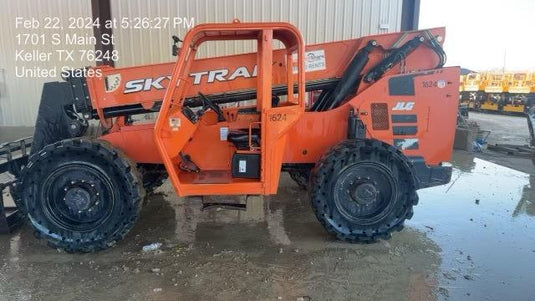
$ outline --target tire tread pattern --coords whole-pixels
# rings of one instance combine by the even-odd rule
[[[321,157],[312,172],[310,180],[310,197],[313,209],[317,218],[327,231],[333,234],[340,240],[354,243],[359,242],[372,242],[378,239],[389,239],[393,231],[399,231],[403,229],[404,221],[411,218],[413,214],[413,206],[418,203],[418,196],[416,192],[415,179],[410,162],[398,149],[381,141],[373,139],[354,139],[341,142],[333,147]],[[362,160],[374,161],[383,164],[393,171],[397,178],[402,191],[398,194],[401,198],[401,207],[394,209],[395,213],[382,223],[368,228],[357,227],[333,212],[335,206],[328,201],[332,196],[332,186],[336,173],[348,165],[356,163]]]
[[[123,197],[129,202],[129,206],[125,213],[126,217],[120,222],[115,225],[119,227],[107,235],[94,231],[82,234],[76,233],[81,239],[73,240],[47,229],[42,222],[30,218],[30,222],[34,228],[34,233],[37,238],[45,239],[49,246],[71,253],[77,252],[86,253],[106,249],[114,245],[123,238],[131,230],[138,218],[145,192],[143,188],[141,177],[134,162],[127,157],[122,151],[112,146],[109,142],[102,140],[94,140],[83,138],[73,138],[59,141],[46,146],[40,151],[31,156],[28,163],[22,170],[23,187],[30,187],[32,181],[46,173],[46,165],[53,159],[55,154],[75,153],[90,153],[101,158],[110,164],[122,177],[121,181],[125,192]],[[24,189],[24,205],[31,217],[36,207],[34,203],[39,201],[33,197]]]

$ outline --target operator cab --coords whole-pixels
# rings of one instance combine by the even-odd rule
[[[299,118],[304,111],[304,47],[302,39],[296,28],[286,23],[255,23],[243,24],[235,20],[233,24],[207,24],[196,27],[187,34],[178,55],[178,59],[155,128],[157,144],[173,184],[180,195],[207,194],[212,190],[220,195],[223,190],[231,194],[239,191],[251,194],[274,193],[277,189],[287,131]],[[223,61],[224,65],[237,65],[236,72],[248,72],[256,76],[209,82],[206,77],[195,84],[186,76],[193,70],[201,75],[204,70],[196,70],[199,60],[194,59],[199,46],[205,41],[251,40],[256,42],[257,54],[250,59],[249,66],[254,66],[254,73],[239,68],[241,62]],[[241,94],[254,96],[243,106],[244,99],[225,99],[225,95],[211,93],[222,90],[221,84],[229,91],[240,91],[245,87],[256,86],[255,92],[245,91]],[[272,90],[274,81],[283,84],[286,96],[273,95]],[[273,47],[277,40],[286,50],[274,56]],[[185,95],[199,95],[193,103],[186,102]],[[223,77],[224,72],[216,76]]]

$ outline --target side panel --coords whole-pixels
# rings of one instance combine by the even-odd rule
[[[119,130],[102,136],[98,139],[106,140],[124,152],[129,158],[138,163],[151,163],[160,164],[162,161],[159,153],[154,142],[154,124],[142,124],[138,125],[130,125],[121,127]]]
[[[332,146],[345,139],[347,135],[347,122],[350,106],[359,110],[359,118],[366,124],[367,136],[381,140],[398,147],[408,156],[423,157],[428,165],[436,165],[451,160],[457,110],[458,81],[453,80],[458,74],[458,68],[444,68],[411,75],[400,75],[383,78],[372,87],[337,109],[323,112],[305,112],[293,127],[288,131],[283,160],[284,163],[315,163]],[[153,163],[161,163],[161,159],[153,141],[153,124],[124,126],[118,131],[101,137],[122,149],[136,162]],[[226,123],[211,126],[196,134],[185,150],[204,169],[221,169],[228,168],[230,155],[226,142],[221,142],[221,148],[207,149],[202,146],[218,138],[220,126],[233,126]],[[372,105],[386,104],[386,127],[378,127],[376,114],[372,112]],[[412,88],[407,92],[406,85],[399,91],[395,85],[398,81],[390,79],[400,78],[399,83],[406,83],[406,77],[412,78]],[[403,95],[390,95],[390,92]],[[225,149],[224,154],[219,151]]]
[[[386,76],[341,107],[325,112],[306,112],[290,132],[284,159],[284,163],[314,163],[332,146],[345,139],[347,132],[347,122],[350,106],[359,112],[359,117],[366,126],[366,137],[375,138],[396,146],[407,156],[414,156],[423,157],[428,165],[436,165],[440,163],[450,161],[452,153],[458,103],[459,67],[451,67],[405,75]]]
[[[305,112],[298,121],[288,132],[283,161],[285,163],[314,163],[332,146],[345,139],[347,135],[347,122],[350,106],[359,110],[359,118],[366,124],[367,136],[381,140],[401,148],[406,155],[423,157],[428,165],[436,165],[451,160],[457,110],[458,81],[454,80],[459,71],[452,67],[408,75],[400,75],[383,78],[372,87],[360,94],[344,105],[336,109],[323,112]],[[121,148],[136,162],[153,163],[162,163],[153,141],[153,124],[120,127],[120,131],[111,133],[102,137]],[[203,169],[228,167],[230,156],[225,142],[221,143],[226,153],[214,154],[215,149],[205,149],[206,142],[218,139],[219,127],[231,125],[224,123],[209,127],[195,135],[185,151],[191,154],[194,162],[199,162]],[[386,127],[378,127],[376,117],[372,111],[373,104],[386,104]],[[412,87],[407,93],[407,87],[403,86],[401,90],[397,90],[396,83],[406,83],[406,77],[412,78]],[[410,95],[389,95],[393,93]],[[445,87],[438,87],[444,83]]]

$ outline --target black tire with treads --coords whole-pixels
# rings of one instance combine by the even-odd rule
[[[22,172],[22,199],[37,237],[45,239],[51,247],[62,249],[68,252],[91,252],[111,247],[129,232],[138,218],[142,201],[145,195],[141,179],[135,164],[120,151],[114,148],[108,142],[81,138],[75,138],[60,141],[45,147],[40,151],[32,155]]]
[[[370,242],[380,238],[389,238],[392,232],[402,230],[405,219],[410,219],[413,214],[413,205],[417,205],[418,199],[416,192],[415,181],[409,161],[401,152],[392,146],[381,141],[370,139],[356,139],[342,142],[331,149],[322,157],[312,172],[310,192],[312,206],[318,219],[328,232],[335,234],[338,239],[353,242]]]

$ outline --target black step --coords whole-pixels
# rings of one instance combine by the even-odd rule
[[[19,210],[11,207],[5,208],[3,200],[2,192],[0,189],[0,234],[7,234],[11,233],[20,226],[23,222],[23,217]]]

